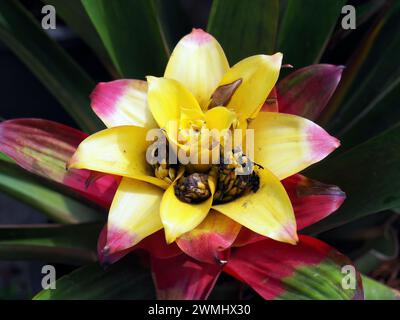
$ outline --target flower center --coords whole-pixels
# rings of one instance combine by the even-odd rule
[[[225,134],[215,136],[209,132],[204,133],[203,129],[207,129],[208,121],[214,122],[212,118],[205,118],[195,110],[189,108],[181,107],[178,142],[189,147],[183,151],[188,154],[194,150],[194,157],[196,161],[185,164],[178,157],[177,164],[168,164],[168,152],[165,153],[165,158],[161,159],[154,167],[155,176],[170,183],[175,183],[174,190],[176,197],[183,202],[197,204],[213,197],[213,204],[227,203],[249,192],[255,192],[259,189],[260,181],[258,174],[254,170],[254,163],[237,147],[233,150],[226,152]],[[219,87],[212,94],[208,108],[209,111],[219,106],[226,107],[235,92],[242,83],[242,78]],[[225,120],[230,123],[224,127],[230,130],[238,126],[238,119],[231,119],[229,115]],[[217,145],[217,162],[203,162],[203,155],[206,160],[214,157],[214,150]],[[215,184],[215,190],[211,191],[210,178]],[[214,116],[221,115],[219,110]],[[168,151],[168,146],[163,145]]]
[[[233,150],[224,156],[221,152],[219,163],[205,166],[206,170],[200,165],[184,165],[180,163],[173,165],[167,164],[168,155],[154,166],[154,175],[159,178],[169,183],[173,183],[178,175],[178,172],[183,171],[182,175],[175,183],[174,188],[175,194],[182,202],[197,204],[209,199],[212,195],[209,180],[211,177],[216,183],[216,189],[213,198],[213,204],[227,203],[249,192],[256,192],[259,188],[260,180],[256,171],[254,171],[254,163],[244,154],[239,150]]]

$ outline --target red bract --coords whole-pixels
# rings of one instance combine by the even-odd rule
[[[295,114],[315,121],[323,111],[334,92],[340,80],[344,67],[326,64],[316,64],[295,71],[278,83],[276,88],[279,99],[279,111],[284,113]]]

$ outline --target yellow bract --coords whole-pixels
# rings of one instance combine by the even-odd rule
[[[192,33],[186,36],[179,41],[172,54],[166,68],[164,76],[170,79],[174,79],[185,85],[192,93],[196,98],[203,110],[207,109],[208,103],[211,95],[217,86],[225,72],[229,69],[229,65],[223,50],[218,42],[210,35],[199,29],[194,29]]]
[[[239,79],[243,79],[241,84],[234,93],[227,106],[235,111],[238,115],[239,119],[243,121],[256,116],[278,79],[282,61],[282,53],[278,53],[272,56],[264,55],[257,55],[249,57],[235,64],[224,76],[219,84],[220,86],[229,84]]]
[[[147,77],[148,85],[148,105],[154,117],[160,128],[166,128],[169,122],[174,121],[179,122],[183,109],[186,117],[195,117],[204,115],[197,101],[191,93],[180,83],[178,81],[164,78],[149,77]]]
[[[99,83],[91,94],[91,105],[94,111],[108,128],[125,125],[131,125],[148,128],[156,128],[157,126],[147,105],[147,90],[148,86],[146,81],[140,80],[117,80],[105,83]]]
[[[296,225],[296,221],[290,200],[283,186],[280,182],[272,173],[265,169],[258,171],[260,179],[260,188],[255,193],[251,192],[238,198],[233,201],[223,204],[213,206],[213,209],[224,214],[244,226],[253,231],[262,235],[276,240],[293,244],[297,242]]]
[[[237,121],[235,112],[232,111],[225,107],[219,106],[211,109],[207,111],[205,115],[207,128],[211,130],[216,129],[221,131],[225,129],[228,129],[235,123],[236,119]]]
[[[250,124],[250,128],[254,130],[254,150],[255,162],[264,166],[276,175],[281,180],[301,171],[312,164],[319,161],[336,148],[339,144],[338,140],[332,137],[320,127],[311,121],[301,117],[293,115],[278,113],[260,112],[256,119]]]
[[[127,178],[123,178],[113,200],[108,219],[108,233],[107,242],[109,247],[114,249],[123,250],[128,248],[138,243],[146,237],[163,228],[160,216],[160,205],[163,193],[162,189],[147,183],[133,179]]]
[[[201,223],[207,215],[211,208],[216,185],[216,182],[214,178],[210,176],[208,180],[212,196],[205,201],[198,204],[191,204],[183,202],[176,197],[174,187],[177,180],[182,176],[183,172],[181,172],[174,183],[166,190],[163,196],[160,209],[161,219],[164,226],[167,243],[171,243],[175,241],[177,237],[193,229]]]
[[[169,186],[165,181],[154,177],[152,167],[146,162],[146,153],[149,143],[146,139],[147,129],[133,126],[121,126],[103,130],[90,136],[81,143],[74,155],[70,160],[68,166],[70,168],[83,169],[87,169],[136,179],[149,182],[165,189]]]

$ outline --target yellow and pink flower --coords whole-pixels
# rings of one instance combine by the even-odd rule
[[[320,269],[334,284],[343,265],[352,263],[333,248],[309,236],[298,236],[298,231],[324,218],[336,210],[345,199],[345,195],[338,187],[324,184],[302,176],[299,172],[324,158],[339,146],[339,141],[313,122],[325,106],[340,79],[342,67],[327,65],[317,65],[298,70],[277,84],[282,61],[282,54],[251,56],[230,67],[222,48],[212,36],[201,30],[195,29],[178,43],[171,56],[163,77],[147,76],[147,81],[123,79],[98,84],[92,94],[92,108],[108,128],[88,137],[77,130],[45,120],[25,119],[6,121],[0,124],[0,149],[27,170],[54,180],[68,186],[93,201],[110,209],[108,221],[99,238],[99,258],[102,263],[113,263],[135,249],[145,249],[150,253],[152,270],[159,298],[175,298],[198,299],[207,298],[221,272],[225,272],[246,283],[266,299],[281,298],[288,294],[285,288]],[[146,136],[149,129],[160,128],[171,144],[180,145],[172,135],[171,123],[177,123],[180,129],[200,124],[210,129],[254,129],[254,169],[259,180],[257,188],[242,193],[225,202],[217,202],[213,197],[220,187],[218,175],[214,176],[206,170],[211,196],[198,203],[187,203],[178,197],[175,188],[181,176],[198,169],[180,164],[175,173],[167,179],[157,176],[145,157],[149,146]],[[334,285],[325,289],[334,291],[339,298],[362,298],[361,280],[357,273],[357,286],[352,290],[343,290]],[[220,96],[221,88],[227,89]]]

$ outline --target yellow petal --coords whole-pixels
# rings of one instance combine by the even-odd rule
[[[335,138],[331,136],[323,129],[311,121],[301,117],[293,115],[278,113],[260,112],[255,120],[250,123],[250,129],[254,129],[254,158],[255,162],[267,168],[277,176],[281,180],[285,178],[301,171],[310,165],[321,160],[325,157],[340,145],[339,141]]]
[[[228,84],[242,78],[242,84],[236,89],[227,106],[235,111],[241,120],[244,120],[255,117],[265,101],[277,81],[281,67],[282,57],[282,53],[277,53],[271,56],[267,55],[258,55],[252,56],[240,61],[231,68],[224,76],[219,86]]]
[[[157,125],[147,105],[147,82],[140,80],[121,79],[114,81],[99,83],[91,94],[91,105],[94,111],[104,123],[108,127],[127,125],[131,125],[149,128],[156,128]]]
[[[228,62],[222,48],[214,37],[200,29],[194,29],[191,33],[182,38],[177,45],[174,50],[167,65],[164,76],[167,78],[174,79],[181,83],[193,93],[203,110],[206,110],[210,97],[225,73],[229,68]]]
[[[283,186],[280,182],[272,173],[265,169],[258,171],[260,178],[260,188],[254,193],[252,192],[226,204],[214,205],[213,208],[229,217],[242,225],[255,232],[278,241],[294,244],[297,242],[296,223],[294,214],[290,200]]]
[[[184,110],[185,119],[193,117],[202,117],[203,113],[198,103],[195,98],[185,87],[175,80],[163,78],[147,77],[148,85],[148,103],[153,116],[160,128],[167,128],[169,122],[173,121],[180,122],[182,109]]]
[[[163,196],[160,209],[161,219],[164,226],[167,243],[172,243],[180,236],[186,232],[190,231],[196,227],[202,222],[209,212],[211,207],[215,190],[215,180],[211,178],[209,180],[209,184],[212,195],[210,198],[205,201],[198,204],[192,204],[186,203],[178,199],[175,195],[174,186],[176,182],[182,175],[182,172],[174,182],[165,192]]]
[[[85,139],[80,145],[68,164],[68,168],[87,169],[127,177],[149,182],[165,189],[168,187],[168,183],[153,176],[153,170],[146,160],[146,154],[147,148],[150,143],[146,139],[147,129],[133,126],[121,126],[107,129],[98,132]]]
[[[107,228],[107,244],[106,242],[107,252],[110,254],[127,249],[135,245],[148,236],[163,228],[160,216],[160,205],[163,193],[163,190],[148,183],[128,178],[123,178],[113,200],[108,219]]]
[[[211,109],[206,112],[205,115],[206,122],[207,128],[211,130],[214,129],[220,130],[229,129],[236,119],[236,114],[232,111],[226,108],[226,107],[219,106]]]

